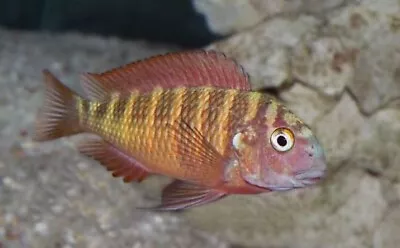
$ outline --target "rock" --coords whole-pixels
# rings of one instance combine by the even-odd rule
[[[41,235],[44,236],[48,235],[48,231],[49,232],[47,224],[44,222],[40,222],[38,223],[34,226],[34,230]]]
[[[344,3],[344,0],[332,0],[328,1],[312,0],[252,0],[248,1],[234,0],[192,0],[194,8],[205,16],[209,27],[214,33],[222,34],[225,35],[238,33],[254,26],[262,22],[268,18],[270,18],[279,14],[294,13],[306,13],[321,14],[326,11],[337,7]]]
[[[281,12],[283,8],[283,1],[272,1],[254,0],[250,1],[230,0],[193,0],[193,5],[197,11],[203,14],[206,18],[209,27],[213,32],[226,35],[238,32],[257,24],[267,17],[274,14]]]
[[[400,215],[400,209],[398,205],[394,206],[393,207],[387,212],[375,233],[373,237],[373,246],[377,248],[398,248],[400,241],[400,236],[398,235],[399,231]]]
[[[381,160],[383,163],[379,164],[379,167],[371,167],[377,163],[369,163],[365,161],[365,167],[380,174],[385,178],[392,181],[396,181],[400,179],[400,171],[398,165],[400,162],[400,155],[398,152],[400,149],[400,145],[398,137],[400,136],[400,110],[387,108],[379,111],[369,118],[369,125],[364,125],[362,132],[361,138],[357,147],[358,151],[357,154],[361,154],[364,158],[367,157]],[[379,146],[376,145],[378,142]]]
[[[299,11],[304,12],[310,12],[316,14],[322,14],[328,11],[336,8],[339,7],[344,4],[348,4],[348,3],[353,1],[351,0],[334,0],[330,1],[310,0],[302,0],[302,4],[300,5],[301,7]],[[290,2],[294,2],[293,0]]]
[[[362,1],[361,5],[350,5],[338,11],[331,14],[328,21],[330,28],[342,33],[346,39],[350,39],[357,44],[358,55],[355,61],[355,67],[354,78],[348,86],[351,92],[356,98],[362,111],[367,114],[371,114],[389,103],[400,96],[400,85],[398,84],[400,77],[399,67],[400,61],[400,44],[392,41],[400,39],[400,27],[399,23],[400,17],[400,3],[395,1],[385,0],[378,3],[375,1]]]
[[[343,94],[341,99],[332,110],[325,114],[325,116],[317,121],[315,131],[326,152],[326,156],[331,165],[339,166],[353,155],[353,152],[358,142],[361,127],[366,124],[366,119],[359,112],[355,102],[353,100],[348,94]]]
[[[304,85],[299,83],[295,83],[292,87],[281,91],[279,95],[285,104],[296,114],[302,117],[305,122],[314,128],[316,121],[324,117],[335,105],[337,101],[324,97],[313,89]]]
[[[310,16],[301,16],[293,19],[279,18],[274,19],[250,31],[240,33],[220,42],[217,42],[207,47],[207,49],[215,49],[224,52],[229,56],[235,58],[246,70],[252,76],[253,88],[257,89],[262,88],[276,88],[290,82],[291,78],[290,61],[289,56],[290,52],[290,48],[296,44],[304,34],[316,28],[320,23],[318,20]]]
[[[296,45],[291,56],[292,72],[294,78],[303,82],[318,91],[328,96],[337,97],[341,95],[347,85],[353,81],[354,73],[354,63],[358,50],[350,44],[350,41],[341,39],[341,38],[333,34],[326,34],[322,32],[320,33],[312,33],[304,36],[300,43]]]
[[[331,209],[331,215],[328,216],[324,222],[326,227],[330,230],[320,230],[321,235],[325,238],[318,239],[317,243],[320,246],[331,247],[361,247],[370,246],[372,243],[371,235],[379,224],[386,211],[387,205],[381,194],[381,187],[379,182],[376,178],[365,175],[357,178],[359,179],[355,182],[349,182],[356,185],[354,191],[350,191],[350,195],[346,202],[336,208],[332,206]]]

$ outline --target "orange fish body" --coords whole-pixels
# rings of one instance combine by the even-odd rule
[[[46,103],[38,119],[35,140],[44,141],[83,132],[96,134],[99,138],[86,140],[79,145],[80,152],[96,160],[112,172],[114,177],[122,177],[125,182],[140,181],[152,174],[160,174],[176,179],[164,189],[162,203],[157,209],[171,210],[192,207],[211,202],[230,194],[250,194],[301,187],[315,183],[323,176],[325,169],[325,159],[320,146],[308,128],[292,113],[269,96],[259,92],[251,91],[247,76],[241,67],[221,54],[214,52],[198,52],[185,52],[155,57],[100,74],[83,73],[82,82],[89,99],[79,96],[66,87],[48,71],[44,71],[46,87]],[[298,149],[293,149],[287,145],[294,146],[294,134],[298,134]],[[285,152],[291,151],[292,155],[281,158]],[[282,139],[286,139],[286,144],[282,143]]]

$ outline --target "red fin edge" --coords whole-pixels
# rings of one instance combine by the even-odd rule
[[[165,187],[162,194],[162,201],[160,205],[154,207],[146,208],[141,208],[144,209],[159,211],[173,211],[186,209],[196,207],[214,202],[228,195],[224,192],[222,192],[212,189],[195,184],[179,180],[175,180]]]
[[[101,73],[81,73],[82,86],[87,94],[93,95],[93,89],[102,89],[107,92],[113,92],[128,93],[137,90],[144,93],[150,91],[158,86],[165,88],[171,88],[179,86],[191,87],[198,86],[211,86],[223,88],[232,88],[246,90],[250,90],[249,76],[245,71],[243,67],[234,60],[227,57],[224,53],[211,50],[196,50],[190,51],[174,52],[155,56],[124,65]],[[97,84],[102,86],[93,86]]]
[[[126,155],[113,146],[107,142],[99,138],[92,138],[79,143],[78,148],[79,152],[87,156],[92,158],[97,161],[104,166],[107,170],[112,172],[113,177],[122,177],[123,181],[127,183],[133,181],[141,182],[143,180],[147,177],[149,173],[140,165],[140,163],[133,158]]]

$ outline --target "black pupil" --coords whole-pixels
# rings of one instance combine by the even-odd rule
[[[281,147],[282,145],[282,147],[287,145],[287,141],[285,137],[283,136],[278,136],[277,141],[277,142]]]

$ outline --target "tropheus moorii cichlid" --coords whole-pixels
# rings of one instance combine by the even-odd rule
[[[248,75],[240,65],[220,52],[199,50],[170,53],[135,62],[101,73],[83,73],[81,79],[87,97],[80,96],[65,86],[48,70],[44,70],[45,100],[37,119],[34,141],[46,141],[85,132],[95,134],[98,138],[87,138],[77,146],[80,152],[96,160],[110,171],[114,177],[122,177],[125,182],[141,181],[152,174],[166,175],[174,180],[163,189],[161,204],[153,209],[166,210],[176,210],[197,206],[215,201],[230,194],[254,194],[305,187],[319,182],[326,172],[326,163],[323,150],[310,128],[297,116],[283,105],[268,95],[251,89]]]

